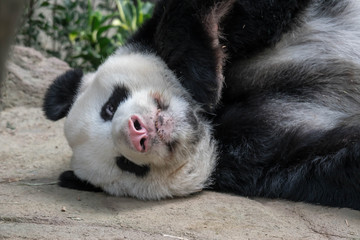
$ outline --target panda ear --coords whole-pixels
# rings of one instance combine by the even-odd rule
[[[175,73],[185,88],[189,90],[195,100],[204,105],[206,110],[212,111],[219,101],[224,80],[223,73],[223,67],[226,55],[221,44],[221,34],[220,23],[224,16],[231,11],[235,0],[210,1],[194,0],[170,1],[164,1],[166,6],[162,6],[163,12],[159,20],[154,37],[154,42],[155,48],[158,53]]]
[[[82,70],[78,69],[74,69],[68,71],[61,75],[57,77],[53,83],[48,88],[44,98],[43,110],[47,118],[54,121],[58,120],[66,116],[72,104],[80,86],[83,74]]]

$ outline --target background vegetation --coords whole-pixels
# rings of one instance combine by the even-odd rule
[[[141,0],[102,0],[97,4],[92,0],[30,0],[24,12],[22,27],[17,36],[16,42],[20,44],[44,51],[48,54],[62,59],[68,63],[73,67],[79,67],[85,70],[91,70],[96,69],[107,56],[114,52],[117,47],[123,44],[132,33],[146,20],[151,17],[154,5],[150,2],[144,2]],[[51,46],[44,47],[44,39],[50,39]]]

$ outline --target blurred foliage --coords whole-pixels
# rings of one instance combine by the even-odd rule
[[[20,31],[17,35],[16,42],[24,44],[26,46],[30,46],[39,49],[41,44],[38,38],[41,31],[47,30],[49,26],[46,18],[42,12],[35,14],[35,9],[40,9],[48,5],[48,1],[30,0],[25,9],[23,16],[23,23],[21,26]]]
[[[24,24],[17,38],[18,43],[41,50],[42,48],[39,38],[40,34],[43,34],[51,39],[53,43],[51,47],[46,49],[46,53],[60,58],[67,62],[73,67],[78,67],[87,70],[92,70],[97,68],[105,58],[114,52],[116,48],[124,44],[128,37],[142,25],[144,21],[151,17],[153,9],[153,4],[149,2],[144,2],[140,0],[103,0],[95,7],[92,0],[31,0],[24,14]],[[47,17],[45,15],[52,15]]]

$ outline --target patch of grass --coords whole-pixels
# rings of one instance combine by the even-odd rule
[[[12,123],[8,122],[6,124],[6,128],[13,130],[17,129],[16,128]]]

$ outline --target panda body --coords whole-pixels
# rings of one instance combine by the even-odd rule
[[[332,206],[360,209],[360,32],[360,3],[356,0],[279,0],[275,1],[255,0],[231,0],[195,1],[163,0],[157,4],[152,18],[139,29],[128,42],[102,64],[96,72],[84,75],[75,70],[60,76],[49,89],[45,97],[44,110],[49,119],[56,120],[66,116],[65,135],[74,153],[72,161],[73,172],[65,172],[60,178],[61,185],[78,189],[103,190],[116,196],[131,196],[143,199],[159,199],[190,194],[206,188],[253,197],[283,198]]]

